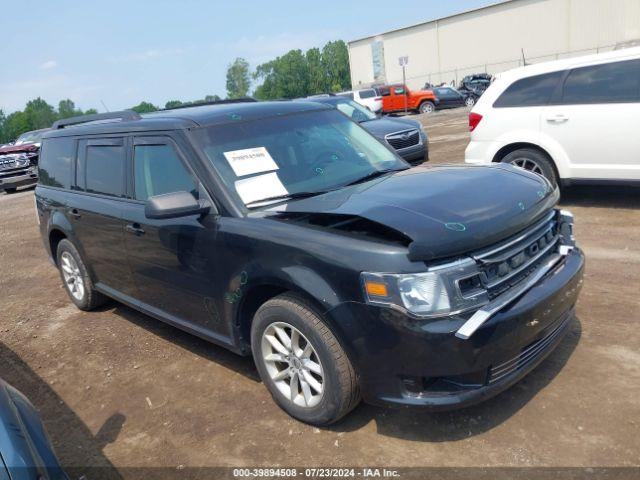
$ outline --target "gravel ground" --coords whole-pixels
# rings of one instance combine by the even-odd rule
[[[564,190],[561,206],[572,210],[576,218],[576,235],[587,256],[586,278],[571,333],[535,371],[510,390],[483,404],[455,412],[434,414],[408,410],[389,410],[362,405],[334,427],[318,429],[297,422],[278,409],[259,380],[252,362],[163,324],[114,302],[94,313],[77,311],[67,298],[57,272],[47,260],[35,223],[32,189],[10,195],[0,194],[0,263],[3,274],[0,278],[0,376],[28,395],[41,412],[60,459],[66,467],[100,466],[124,472],[123,467],[177,466],[518,466],[638,466],[640,462],[640,314],[640,189],[589,187]],[[431,163],[462,162],[467,141],[466,110],[457,110],[420,117],[430,135]]]

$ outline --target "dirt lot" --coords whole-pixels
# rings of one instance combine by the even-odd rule
[[[577,236],[588,257],[587,273],[572,332],[545,362],[515,387],[482,405],[451,413],[433,414],[403,410],[388,410],[361,405],[341,423],[326,429],[316,429],[292,420],[273,404],[249,358],[242,358],[115,303],[93,313],[78,312],[68,300],[56,271],[47,261],[35,223],[32,189],[0,197],[0,263],[3,273],[0,279],[0,376],[28,395],[41,412],[63,465],[68,467],[201,466],[637,466],[640,460],[640,189],[590,188],[564,190],[562,205],[575,213]],[[461,162],[467,140],[466,111],[437,113],[423,119],[430,134],[432,163]]]

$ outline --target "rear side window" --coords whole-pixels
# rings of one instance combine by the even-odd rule
[[[379,91],[381,96],[389,96],[390,94],[390,88],[388,87],[383,87],[379,89]]]
[[[75,139],[68,137],[46,139],[43,143],[39,162],[39,181],[40,185],[63,188],[70,188],[71,182],[71,168],[75,154],[76,149],[75,145],[76,143]]]
[[[397,95],[401,95],[405,93],[405,91],[404,87],[394,87],[394,93]]]
[[[162,194],[184,191],[196,194],[196,183],[172,147],[168,145],[136,145],[134,152],[134,167],[135,199],[146,201],[149,197]]]
[[[86,153],[84,166],[85,184],[85,189],[87,192],[112,196],[120,197],[124,196],[125,149],[123,145],[93,145],[89,144],[86,148]]]
[[[371,90],[363,90],[359,92],[360,97],[361,99],[365,99],[372,98],[376,96],[376,94],[374,90],[370,89]]]
[[[633,60],[579,68],[572,70],[567,77],[564,84],[561,104],[583,104],[606,103],[639,102],[640,86],[640,60]]]
[[[524,78],[516,81],[507,88],[493,104],[494,108],[538,106],[547,105],[553,92],[561,78],[564,72],[560,71],[539,75]]]

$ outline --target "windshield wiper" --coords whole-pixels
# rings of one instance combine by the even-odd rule
[[[299,192],[268,197],[252,201],[246,204],[247,207],[258,204],[280,201],[292,200],[306,198],[326,193],[330,190],[325,190],[323,191],[317,191]]]
[[[359,184],[386,174],[388,173],[405,170],[405,168],[398,169],[390,169],[376,170],[360,178],[346,184],[345,186],[349,186]]]

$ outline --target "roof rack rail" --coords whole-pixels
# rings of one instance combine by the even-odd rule
[[[125,110],[123,111],[101,113],[77,116],[58,120],[53,123],[52,129],[61,129],[70,126],[82,124],[90,122],[105,120],[111,120],[132,121],[141,119],[141,116],[136,112],[132,110]]]
[[[183,104],[178,106],[162,110],[172,110],[186,108],[211,105],[228,104],[240,103],[257,102],[257,100],[251,97],[241,97],[243,98],[229,99],[223,99],[219,100],[198,102]]]

